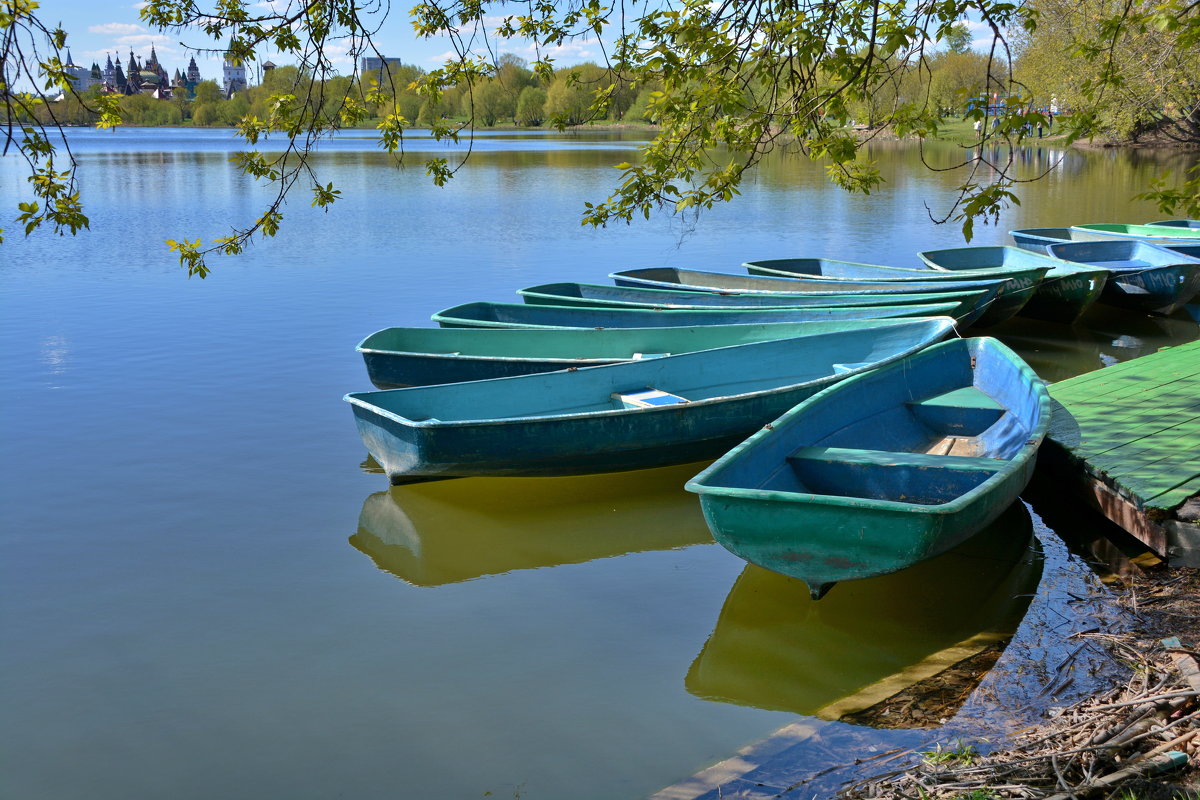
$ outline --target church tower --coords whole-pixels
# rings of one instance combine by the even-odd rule
[[[141,90],[140,79],[141,67],[136,61],[132,50],[130,50],[128,65],[126,69],[126,87],[124,93],[127,95],[132,95],[139,94]]]
[[[223,72],[223,87],[226,98],[230,98],[238,91],[245,90],[248,86],[246,76],[246,67],[242,64],[234,65],[227,54],[224,61]]]

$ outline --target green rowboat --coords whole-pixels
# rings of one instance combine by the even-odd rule
[[[466,476],[552,476],[623,471],[698,461],[715,457],[799,401],[836,382],[909,355],[948,335],[954,329],[951,319],[883,320],[859,329],[815,334],[622,363],[514,377],[349,394],[345,398],[351,405],[362,440],[394,484]]]
[[[705,516],[717,542],[749,562],[803,580],[817,599],[837,582],[895,572],[943,552],[970,537],[1002,513],[1014,501],[1032,476],[1035,455],[1049,425],[1050,397],[1042,381],[1017,355],[993,338],[951,340],[826,389],[769,424],[689,481],[685,488],[699,494]]]

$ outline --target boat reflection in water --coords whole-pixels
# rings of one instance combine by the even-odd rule
[[[1008,639],[1018,626],[1041,579],[1042,561],[1027,508],[1018,501],[982,532],[943,555],[890,575],[844,583],[822,600],[813,601],[804,582],[748,564],[727,597],[714,630],[688,672],[685,683],[689,692],[705,699],[831,719],[862,710],[994,643]]]
[[[398,486],[370,495],[363,504],[357,531],[349,543],[372,559],[378,567],[416,586],[434,586],[518,570],[584,562],[634,552],[675,548],[713,542],[697,501],[681,487],[705,464],[692,464],[633,472],[561,478],[474,478]]]

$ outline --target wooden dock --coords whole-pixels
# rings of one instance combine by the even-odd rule
[[[1038,473],[1043,484],[1079,492],[1087,502],[1173,564],[1200,567],[1200,342],[1192,342],[1056,383],[1048,387],[1056,405],[1050,433],[1039,455]]]

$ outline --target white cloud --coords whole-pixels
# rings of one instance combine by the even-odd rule
[[[88,31],[93,34],[114,35],[124,35],[140,33],[145,31],[146,29],[136,24],[114,22],[97,25],[88,26]]]
[[[602,55],[598,41],[594,39],[583,39],[568,42],[556,47],[542,47],[538,52],[532,44],[513,47],[510,51],[528,61],[532,61],[540,57],[553,59],[556,65],[564,66],[585,61],[601,59]]]
[[[566,42],[560,46],[536,48],[533,44],[523,40],[509,40],[497,49],[497,53],[511,53],[530,62],[539,58],[550,58],[555,62],[555,66],[567,66],[586,61],[599,61],[602,57],[602,52],[596,39],[582,39]],[[460,58],[456,51],[450,50],[427,57],[426,62],[441,64],[447,61],[456,61]]]

